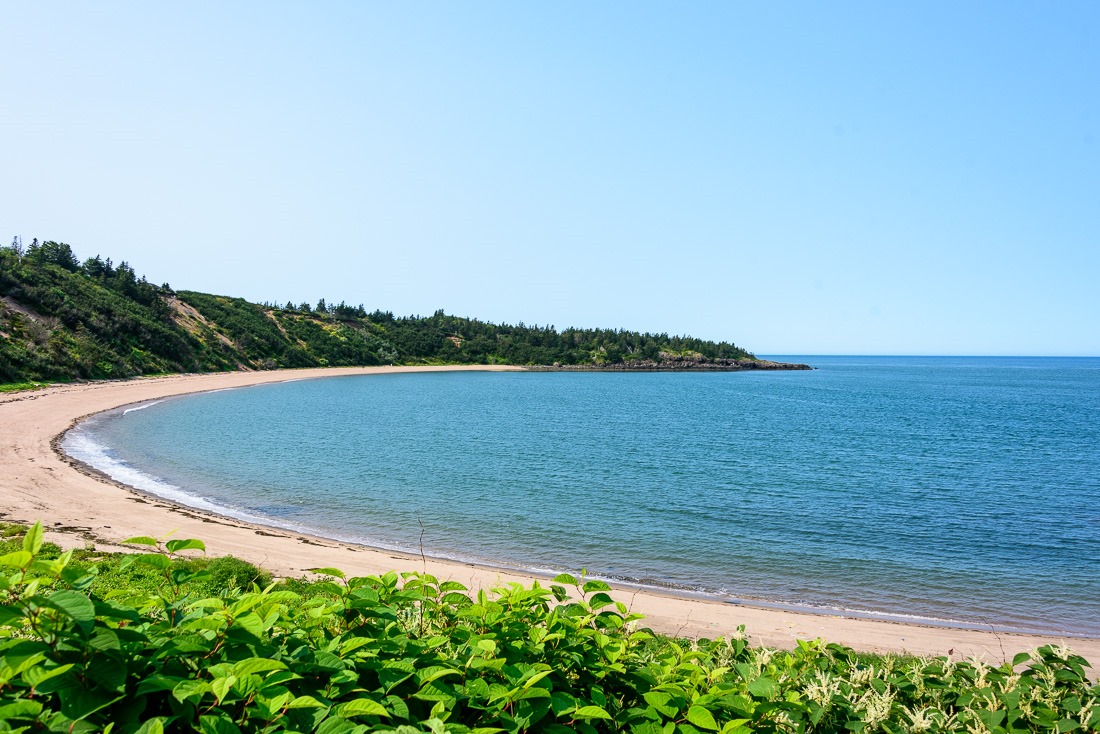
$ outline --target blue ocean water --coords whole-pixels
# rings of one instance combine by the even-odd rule
[[[785,357],[815,365],[814,372],[713,373],[446,373],[378,375],[291,382],[177,398],[101,415],[69,433],[66,450],[138,487],[223,513],[380,547],[417,551],[422,534],[427,554],[519,568],[553,571],[586,569],[595,576],[750,601],[1025,630],[1100,636],[1100,358],[960,358]]]

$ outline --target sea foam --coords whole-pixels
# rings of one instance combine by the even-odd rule
[[[152,474],[142,471],[119,457],[107,447],[97,442],[84,430],[77,428],[67,433],[62,441],[62,447],[69,456],[90,466],[116,481],[144,492],[152,494],[199,509],[222,512],[226,509],[199,497],[192,495]],[[136,410],[141,408],[134,408],[124,411]]]
[[[93,435],[103,418],[143,409],[164,401],[154,401],[142,405],[93,417],[67,432],[61,442],[61,447],[68,456],[89,466],[115,481],[139,491],[188,507],[213,513],[221,516],[256,524],[295,532],[317,534],[317,530],[303,525],[278,520],[269,516],[250,512],[194,494],[151,473],[141,470],[122,458],[112,449],[96,440]]]
[[[147,402],[134,407],[124,409],[122,412],[123,415],[129,414],[129,413],[146,409],[152,406],[159,404],[163,402],[162,400],[157,400],[155,401]]]

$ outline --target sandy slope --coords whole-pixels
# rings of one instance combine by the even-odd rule
[[[307,568],[333,566],[356,576],[392,570],[426,570],[440,578],[458,580],[472,589],[489,588],[511,582],[529,583],[534,578],[485,568],[380,551],[212,516],[145,495],[84,472],[57,453],[52,443],[79,418],[121,405],[185,393],[313,377],[451,368],[337,368],[304,370],[193,375],[64,386],[0,396],[0,517],[14,521],[42,520],[51,531],[48,537],[69,547],[91,542],[102,548],[134,535],[162,535],[174,530],[173,538],[203,538],[212,554],[234,554],[259,564],[279,575],[300,576]],[[743,606],[623,588],[614,594],[634,611],[645,613],[649,627],[661,632],[710,637],[729,634],[743,624],[754,641],[771,646],[792,646],[797,638],[821,637],[860,649],[980,658],[993,662],[1057,639],[847,618]],[[1071,639],[1069,646],[1100,667],[1100,639]]]

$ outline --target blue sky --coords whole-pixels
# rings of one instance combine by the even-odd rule
[[[838,3],[60,3],[6,4],[0,124],[0,235],[68,241],[79,255],[127,260],[154,282],[260,300],[343,300],[401,314],[445,311],[495,321],[626,328],[729,340],[760,354],[1100,354],[1100,3]]]

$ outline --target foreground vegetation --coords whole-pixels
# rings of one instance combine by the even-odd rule
[[[157,286],[138,276],[129,263],[94,257],[81,262],[68,244],[50,241],[23,246],[18,237],[10,246],[0,248],[0,383],[115,378],[161,373],[300,367],[394,364],[491,364],[608,366],[634,364],[715,365],[740,360],[759,365],[753,355],[731,343],[609,329],[556,329],[547,326],[499,325],[446,315],[441,310],[429,317],[401,317],[344,303],[256,304],[241,299],[172,289],[167,283]]]
[[[462,585],[415,573],[349,579],[335,569],[317,569],[323,580],[274,583],[257,568],[233,559],[210,561],[183,558],[205,550],[200,540],[130,539],[149,552],[124,556],[66,552],[42,543],[42,527],[7,526],[0,550],[0,731],[115,732],[313,732],[335,734],[367,732],[637,732],[649,734],[708,732],[1095,732],[1100,725],[1099,686],[1089,684],[1083,659],[1052,646],[1015,657],[1016,666],[869,656],[819,641],[802,642],[792,652],[750,647],[742,638],[695,642],[657,637],[640,626],[642,620],[611,600],[602,582],[561,575],[549,588],[513,586],[470,596]]]

